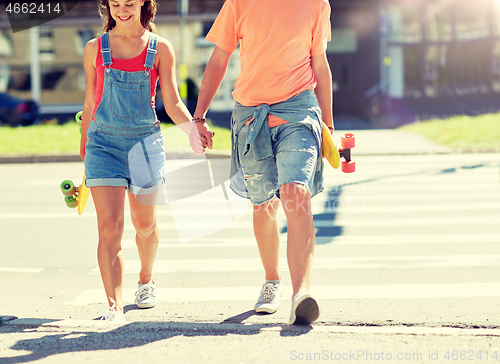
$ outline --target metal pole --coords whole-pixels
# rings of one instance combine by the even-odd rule
[[[39,104],[41,103],[41,74],[40,57],[39,34],[39,27],[31,27],[30,30],[30,66],[31,88],[31,96],[33,100]]]
[[[185,63],[185,43],[186,45],[185,39],[186,17],[188,13],[189,4],[189,0],[178,0],[178,13],[180,16],[180,39],[179,62],[179,90],[181,98],[186,105],[187,101],[187,67]]]

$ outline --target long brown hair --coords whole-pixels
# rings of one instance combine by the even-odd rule
[[[145,0],[144,4],[141,8],[141,16],[140,18],[142,26],[146,29],[152,32],[155,28],[153,21],[156,14],[157,8],[156,0]],[[116,25],[116,21],[110,16],[109,0],[97,0],[98,9],[100,16],[103,21],[103,32],[105,33],[113,29]]]

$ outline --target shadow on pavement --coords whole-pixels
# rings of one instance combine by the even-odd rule
[[[65,328],[69,332],[61,333],[60,328],[64,329],[64,325],[59,326],[53,323],[61,320],[20,319],[21,325],[12,325],[9,332],[14,333],[33,332],[37,329],[47,330],[46,336],[38,338],[20,340],[10,347],[11,350],[28,351],[32,353],[8,358],[2,358],[2,364],[26,363],[46,358],[54,355],[75,352],[106,350],[114,350],[127,348],[140,347],[155,342],[180,336],[191,337],[238,335],[256,335],[268,331],[279,331],[282,337],[298,336],[306,334],[313,330],[313,326],[301,326],[252,324],[246,325],[241,322],[254,315],[251,310],[243,313],[229,318],[220,323],[151,322],[133,322],[122,325],[115,323],[102,321],[93,326],[77,325],[82,321],[76,321],[74,326]],[[49,331],[55,329],[53,333]]]

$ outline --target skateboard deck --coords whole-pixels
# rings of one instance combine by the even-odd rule
[[[338,149],[335,144],[328,128],[325,123],[322,123],[322,144],[323,154],[329,163],[334,169],[338,169],[340,165],[340,154]]]
[[[351,173],[355,171],[355,161],[351,159],[351,150],[355,145],[355,139],[353,134],[347,133],[341,136],[341,148],[337,148],[326,124],[322,123],[322,147],[324,156],[333,168],[338,169],[341,164],[343,173]]]
[[[86,178],[85,174],[84,174],[81,186],[77,186],[70,180],[66,180],[61,183],[60,187],[62,192],[65,197],[65,201],[68,207],[73,208],[78,207],[78,211],[79,215],[82,215],[88,201],[90,193],[90,189],[86,185]],[[82,113],[81,111],[76,114],[75,119],[78,125],[81,126],[81,119]],[[80,130],[81,133],[81,127]]]

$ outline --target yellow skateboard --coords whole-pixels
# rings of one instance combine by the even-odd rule
[[[90,193],[90,189],[85,185],[86,179],[85,175],[84,175],[82,183],[80,186],[75,186],[71,180],[66,180],[61,183],[61,189],[65,197],[65,201],[68,207],[73,208],[78,207],[78,211],[79,215],[82,215],[88,201]]]
[[[78,211],[79,215],[82,215],[88,201],[90,193],[90,189],[86,185],[86,177],[84,173],[82,184],[79,186],[75,186],[71,180],[66,180],[61,183],[60,187],[62,192],[65,197],[65,201],[68,207],[73,208],[78,207]],[[77,113],[75,118],[78,125],[81,126],[81,119],[82,113],[81,111]]]
[[[333,140],[329,130],[326,124],[322,123],[322,145],[323,155],[334,169],[338,169],[341,163],[341,158],[343,158],[341,170],[346,173],[351,173],[355,171],[355,161],[351,159],[351,148],[354,148],[355,144],[355,139],[353,134],[349,133],[344,134],[341,138],[341,148],[337,148]]]

